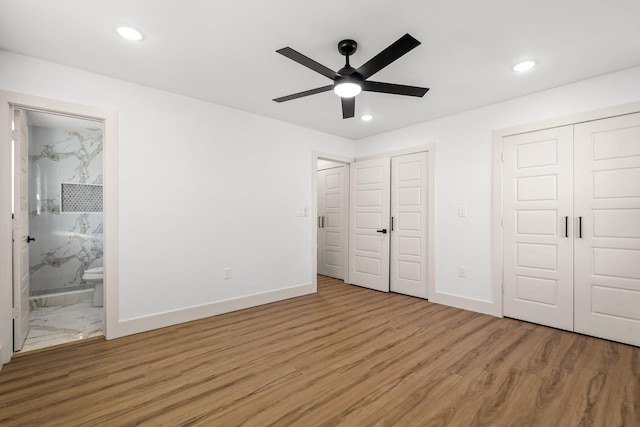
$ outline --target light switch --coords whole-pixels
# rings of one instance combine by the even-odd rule
[[[467,215],[467,211],[466,206],[459,206],[458,209],[458,216],[461,217],[466,217]]]

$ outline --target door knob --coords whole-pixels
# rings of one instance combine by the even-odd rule
[[[27,236],[26,241],[28,243],[32,241],[35,241],[36,239],[29,236]]]
[[[387,229],[383,229],[379,230],[376,230],[377,232],[385,234],[387,233]]]

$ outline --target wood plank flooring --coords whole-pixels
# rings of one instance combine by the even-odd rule
[[[17,356],[0,371],[0,426],[184,425],[227,426],[446,426],[640,426],[640,348],[508,319],[500,319],[397,294],[383,294],[319,276],[319,293],[110,341],[98,340]]]

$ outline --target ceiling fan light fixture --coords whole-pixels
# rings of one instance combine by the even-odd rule
[[[350,98],[354,97],[359,94],[362,90],[361,85],[357,83],[350,81],[346,81],[339,83],[334,86],[334,93],[342,98]]]

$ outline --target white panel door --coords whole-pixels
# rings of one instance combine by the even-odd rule
[[[427,209],[427,174],[428,154],[424,152],[395,157],[391,158],[391,220],[390,291],[423,298],[427,298],[428,285],[427,280]]]
[[[573,233],[572,225],[573,205],[573,160],[572,156],[573,126],[556,128],[506,137],[503,141],[504,159],[503,172],[504,270],[504,315],[532,322],[568,330],[573,330]]]
[[[318,171],[319,193],[318,209],[319,221],[319,237],[318,274],[324,275],[344,280],[346,269],[347,225],[346,202],[347,191],[345,183],[347,165],[341,167]]]
[[[21,349],[29,331],[29,315],[30,311],[29,300],[29,254],[28,243],[29,226],[28,203],[28,129],[24,112],[17,110],[14,115],[13,124],[14,163],[15,167],[14,176],[14,207],[13,232],[13,297],[14,319],[14,352]]]
[[[575,163],[576,167],[575,214],[582,232],[576,236],[575,251],[575,331],[640,346],[640,114],[633,114],[575,125]]]
[[[325,200],[324,193],[324,171],[318,171],[317,174],[317,243],[317,274],[324,275],[325,273],[324,268],[325,264],[324,260],[325,234],[323,229],[324,201]]]
[[[386,157],[352,163],[350,167],[350,200],[349,283],[385,292],[389,291],[389,231],[390,213],[390,159]]]

